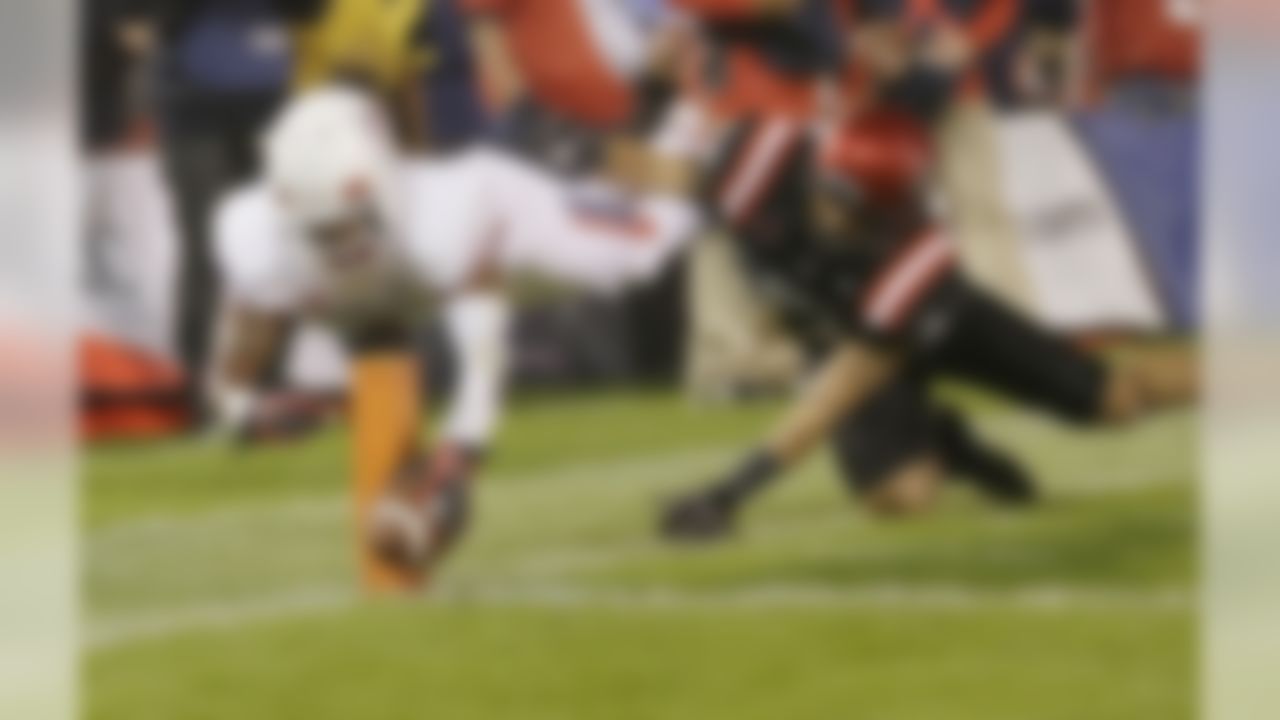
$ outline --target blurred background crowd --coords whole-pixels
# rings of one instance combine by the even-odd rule
[[[149,436],[184,430],[192,422],[191,399],[216,344],[220,297],[210,249],[211,217],[221,195],[259,172],[258,136],[289,94],[326,80],[335,63],[360,67],[395,109],[405,143],[419,153],[447,153],[473,143],[518,141],[545,159],[580,172],[625,172],[625,150],[607,142],[628,120],[636,89],[616,67],[667,51],[680,66],[681,94],[712,115],[731,117],[762,110],[806,117],[823,112],[823,87],[793,79],[786,59],[739,48],[716,24],[726,7],[791,3],[798,19],[820,0],[82,0],[82,137],[86,170],[82,346],[85,431],[92,437]],[[937,192],[969,271],[1009,300],[1062,330],[1080,334],[1189,333],[1196,328],[1199,2],[1194,0],[852,0],[959,28],[965,77],[939,113]],[[661,282],[617,298],[591,298],[531,289],[516,324],[515,383],[521,386],[579,387],[623,383],[682,383],[695,397],[725,399],[788,387],[801,369],[801,357],[756,302],[722,242],[703,242]],[[342,361],[322,331],[300,327],[275,373],[278,386],[320,394],[341,394]],[[439,336],[425,336],[433,371],[449,364]]]

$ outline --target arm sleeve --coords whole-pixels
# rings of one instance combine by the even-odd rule
[[[492,152],[488,157],[492,193],[501,204],[495,213],[507,221],[502,224],[505,255],[508,271],[539,277],[597,293],[610,294],[655,277],[692,237],[699,219],[694,205],[682,198],[651,194],[637,194],[603,180],[565,181],[539,167],[512,157]]]
[[[448,440],[471,448],[482,448],[487,446],[498,424],[505,387],[508,364],[507,341],[510,311],[505,299],[495,293],[471,293],[454,298],[445,310],[445,323],[453,353],[457,373],[445,425],[445,433]]]

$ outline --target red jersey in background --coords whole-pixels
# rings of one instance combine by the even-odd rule
[[[782,115],[800,119],[810,118],[816,110],[818,80],[823,73],[838,74],[843,64],[843,34],[848,26],[848,0],[798,0],[790,18],[780,18],[776,13],[763,11],[756,0],[673,0],[673,4],[700,23],[707,41],[695,77],[695,91],[709,102],[714,113],[722,117],[738,117],[754,114]]]
[[[1177,81],[1193,82],[1199,75],[1199,24],[1203,9],[1201,0],[1089,0],[1086,11],[1085,28],[1086,56],[1090,65],[1090,91],[1095,97],[1119,79],[1147,76]]]
[[[463,0],[465,9],[473,13],[488,13],[500,22],[509,47],[531,92],[539,102],[587,126],[607,127],[625,122],[631,115],[633,102],[629,81],[643,66],[647,52],[645,33],[618,0]]]

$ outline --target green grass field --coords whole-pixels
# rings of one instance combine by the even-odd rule
[[[491,472],[483,479],[475,531],[422,600],[366,603],[353,591],[343,439],[338,429],[305,445],[246,454],[197,442],[98,449],[86,460],[86,715],[93,720],[510,720],[1080,720],[1191,719],[1194,705],[1194,415],[1173,415],[1117,433],[1079,433],[987,402],[974,402],[986,433],[1023,452],[1047,485],[1048,503],[1036,512],[1016,514],[990,509],[959,489],[949,494],[937,516],[909,523],[876,523],[850,502],[823,459],[808,465],[751,512],[737,542],[712,548],[670,548],[653,538],[654,510],[662,497],[718,469],[771,416],[774,406],[698,410],[664,394],[621,394],[518,402]]]

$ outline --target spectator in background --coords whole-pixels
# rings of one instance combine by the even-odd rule
[[[648,70],[654,40],[645,24],[647,16],[636,2],[587,3],[580,0],[462,0],[462,7],[469,12],[471,45],[487,101],[499,123],[498,132],[504,143],[558,169],[575,172],[597,168],[611,149],[609,137],[627,128],[641,106],[634,82]]]
[[[452,149],[488,134],[491,118],[482,100],[462,0],[314,0],[318,11],[297,29],[295,86],[301,88],[344,76],[373,86],[383,95],[393,113],[408,144],[417,148]]]
[[[1075,37],[1078,28],[1080,4],[1078,0],[1025,0],[1018,29],[993,60],[988,74],[994,91],[1003,105],[1015,107],[1065,107],[1069,102],[1074,70]]]
[[[590,14],[579,0],[463,0],[472,15],[475,53],[479,63],[489,100],[498,112],[507,111],[527,96],[555,112],[587,126],[605,128],[622,126],[631,113],[632,99],[626,76],[642,64],[646,50],[640,37],[628,31],[623,17]]]
[[[1175,327],[1195,328],[1199,304],[1199,140],[1200,122],[1196,91],[1199,74],[1201,0],[1083,0],[1079,21],[1076,96],[1086,108],[1076,122],[1080,136],[1090,149],[1142,247],[1146,268]]]
[[[133,228],[122,230],[115,226],[121,217],[119,171],[109,168],[141,134],[142,120],[139,93],[139,79],[144,49],[126,21],[127,7],[117,0],[82,0],[80,19],[80,137],[86,163],[84,238],[86,242],[81,289],[93,294],[109,296],[119,304],[136,309],[141,291],[129,270],[138,266],[138,259],[130,256],[137,248],[128,246]],[[95,302],[88,310],[89,314],[103,313],[110,302]],[[139,325],[137,311],[127,321],[114,323],[121,330],[137,329],[122,327],[130,323]],[[132,203],[131,214],[138,215],[139,202]],[[154,346],[164,347],[163,341]]]
[[[1082,96],[1087,103],[1124,95],[1130,101],[1172,101],[1184,105],[1191,100],[1199,74],[1200,52],[1199,41],[1201,0],[1127,0],[1123,2],[1108,2],[1104,0],[1085,0],[1081,16],[1080,51],[1076,54],[1083,66],[1080,71]]]
[[[298,0],[121,0],[130,4],[126,11],[130,34],[151,51],[154,68],[153,90],[166,169],[175,202],[182,241],[180,269],[177,275],[177,343],[194,402],[199,403],[202,380],[210,353],[218,289],[209,245],[211,212],[218,198],[227,189],[255,174],[258,164],[256,145],[259,132],[285,96],[292,67],[287,23],[299,13],[313,12],[315,3]]]
[[[1196,100],[1199,71],[1199,25],[1202,2],[1197,0],[1026,0],[1019,35],[1008,50],[1009,61],[996,79],[1006,80],[1006,98],[1016,106],[1063,110],[1070,124],[1070,137],[1089,157],[1089,167],[1098,171],[1107,203],[1121,213],[1125,237],[1132,238],[1141,282],[1149,285],[1156,312],[1173,330],[1195,328],[1198,303],[1199,120]]]
[[[423,103],[425,89],[421,82],[436,61],[434,49],[427,44],[423,28],[439,3],[433,0],[310,0],[315,10],[296,29],[294,36],[296,67],[293,84],[300,89],[339,79],[360,83],[380,95],[405,144],[410,147],[424,147],[428,144],[429,126]]]
[[[481,95],[476,62],[472,55],[465,12],[461,5],[464,0],[434,0],[418,31],[419,42],[430,49],[432,65],[421,81],[426,85],[422,99],[425,104],[424,114],[432,147],[445,150],[465,145],[489,134],[492,120]]]
[[[1200,54],[1199,28],[1201,0],[1129,0],[1111,3],[1100,0],[1026,0],[1013,70],[1013,84],[1018,103],[1055,104],[1064,107],[1089,107],[1122,96],[1134,102],[1158,101],[1184,105],[1192,99],[1199,74]]]
[[[81,431],[88,437],[144,437],[180,430],[186,424],[184,379],[172,357],[171,282],[175,246],[166,194],[153,153],[148,151],[141,87],[145,41],[127,21],[129,6],[120,0],[80,0],[80,129],[83,155],[83,210],[80,229],[83,252],[78,289],[82,308],[77,328]]]
[[[81,0],[81,51],[80,58],[81,134],[82,146],[91,153],[115,148],[125,141],[138,115],[137,79],[140,56],[145,49],[128,22],[130,18],[128,0]]]

